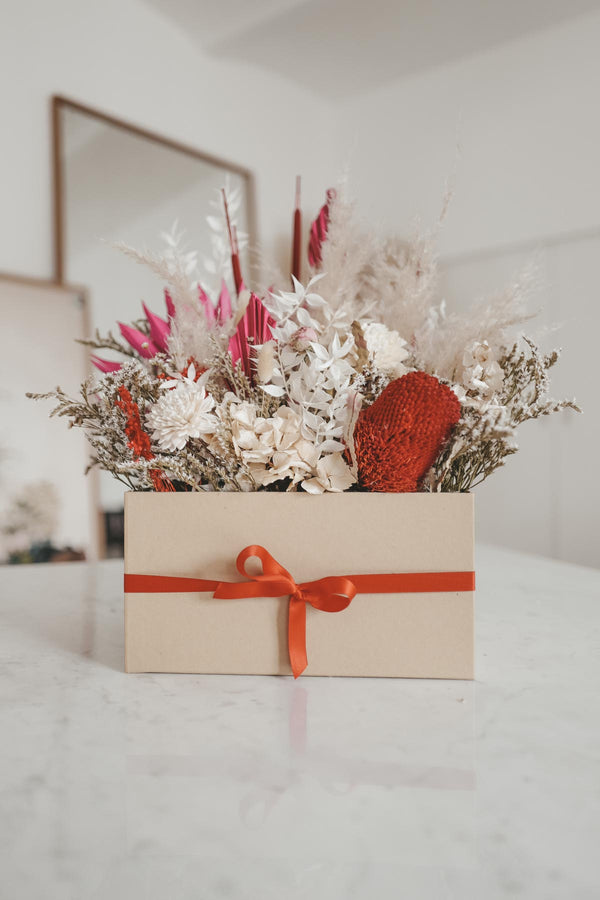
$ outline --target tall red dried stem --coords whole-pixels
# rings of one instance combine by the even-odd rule
[[[239,257],[239,250],[237,242],[236,228],[231,226],[227,198],[225,189],[221,189],[223,198],[225,215],[231,250],[231,258],[233,275],[236,291],[238,297],[242,288],[243,282]]]
[[[301,280],[301,258],[302,236],[301,192],[301,176],[296,176],[296,184],[295,205],[293,221],[292,261],[291,272],[296,279]]]

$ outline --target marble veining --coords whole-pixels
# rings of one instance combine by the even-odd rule
[[[478,549],[476,682],[216,676],[124,675],[120,563],[3,568],[0,575],[0,897],[9,900],[188,900],[228,898],[235,900],[393,900],[493,900],[499,898],[586,900],[600,897],[597,848],[600,844],[600,572],[490,548]]]

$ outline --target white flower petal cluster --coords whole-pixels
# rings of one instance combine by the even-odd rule
[[[342,454],[338,452],[324,456],[317,462],[316,475],[312,478],[304,481],[302,485],[305,491],[314,494],[320,494],[326,492],[342,492],[346,490],[355,482],[355,478],[350,469],[344,460]]]
[[[363,326],[363,331],[369,355],[377,369],[384,373],[397,378],[405,374],[407,370],[403,362],[409,355],[405,340],[395,331],[389,329],[382,323],[373,322]]]
[[[281,406],[272,417],[264,418],[257,414],[257,409],[253,403],[236,401],[228,403],[227,410],[235,450],[257,485],[264,486],[279,480],[290,478],[293,484],[297,484],[312,473],[318,462],[318,452],[313,443],[303,437],[301,433],[301,419],[290,407]]]
[[[481,396],[491,396],[499,393],[503,386],[503,373],[494,353],[487,341],[474,341],[464,352],[462,362],[463,370],[461,379],[463,387],[467,390],[477,390]]]
[[[323,442],[318,447],[313,440],[304,436],[302,417],[289,406],[281,406],[272,417],[267,418],[259,416],[253,403],[239,401],[230,394],[226,399],[221,411],[229,423],[235,450],[255,484],[261,488],[280,480],[290,479],[290,485],[300,485],[311,493],[322,493],[326,491],[343,491],[355,481],[338,448],[343,445],[330,441],[331,448]],[[321,456],[324,449],[331,451]]]
[[[188,371],[188,377],[177,381],[175,387],[167,387],[159,399],[152,407],[146,417],[147,424],[152,431],[152,438],[163,451],[174,451],[183,449],[190,438],[206,438],[215,433],[218,425],[218,419],[212,412],[215,406],[214,399],[207,394],[202,381],[195,382]]]

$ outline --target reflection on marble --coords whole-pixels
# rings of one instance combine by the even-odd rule
[[[0,896],[12,900],[231,899],[236,900],[359,900],[431,900],[492,900],[503,897],[577,900],[600,897],[596,847],[600,845],[599,702],[600,572],[485,548],[478,557],[477,682],[344,679],[123,674],[121,571],[118,563],[41,566],[0,570],[0,729]]]

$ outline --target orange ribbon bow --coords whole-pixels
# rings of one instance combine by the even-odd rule
[[[474,587],[474,572],[409,573],[374,575],[331,576],[298,585],[288,571],[276,561],[266,549],[259,545],[250,545],[237,556],[236,566],[239,573],[249,580],[241,582],[222,582],[186,577],[126,574],[124,578],[124,593],[155,593],[212,592],[216,599],[241,599],[257,597],[289,597],[288,642],[290,661],[294,679],[303,673],[308,664],[306,646],[306,604],[325,612],[338,612],[347,608],[357,593],[378,593],[450,591],[472,591]],[[251,557],[257,557],[262,563],[262,574],[251,574],[246,571],[245,564]]]

